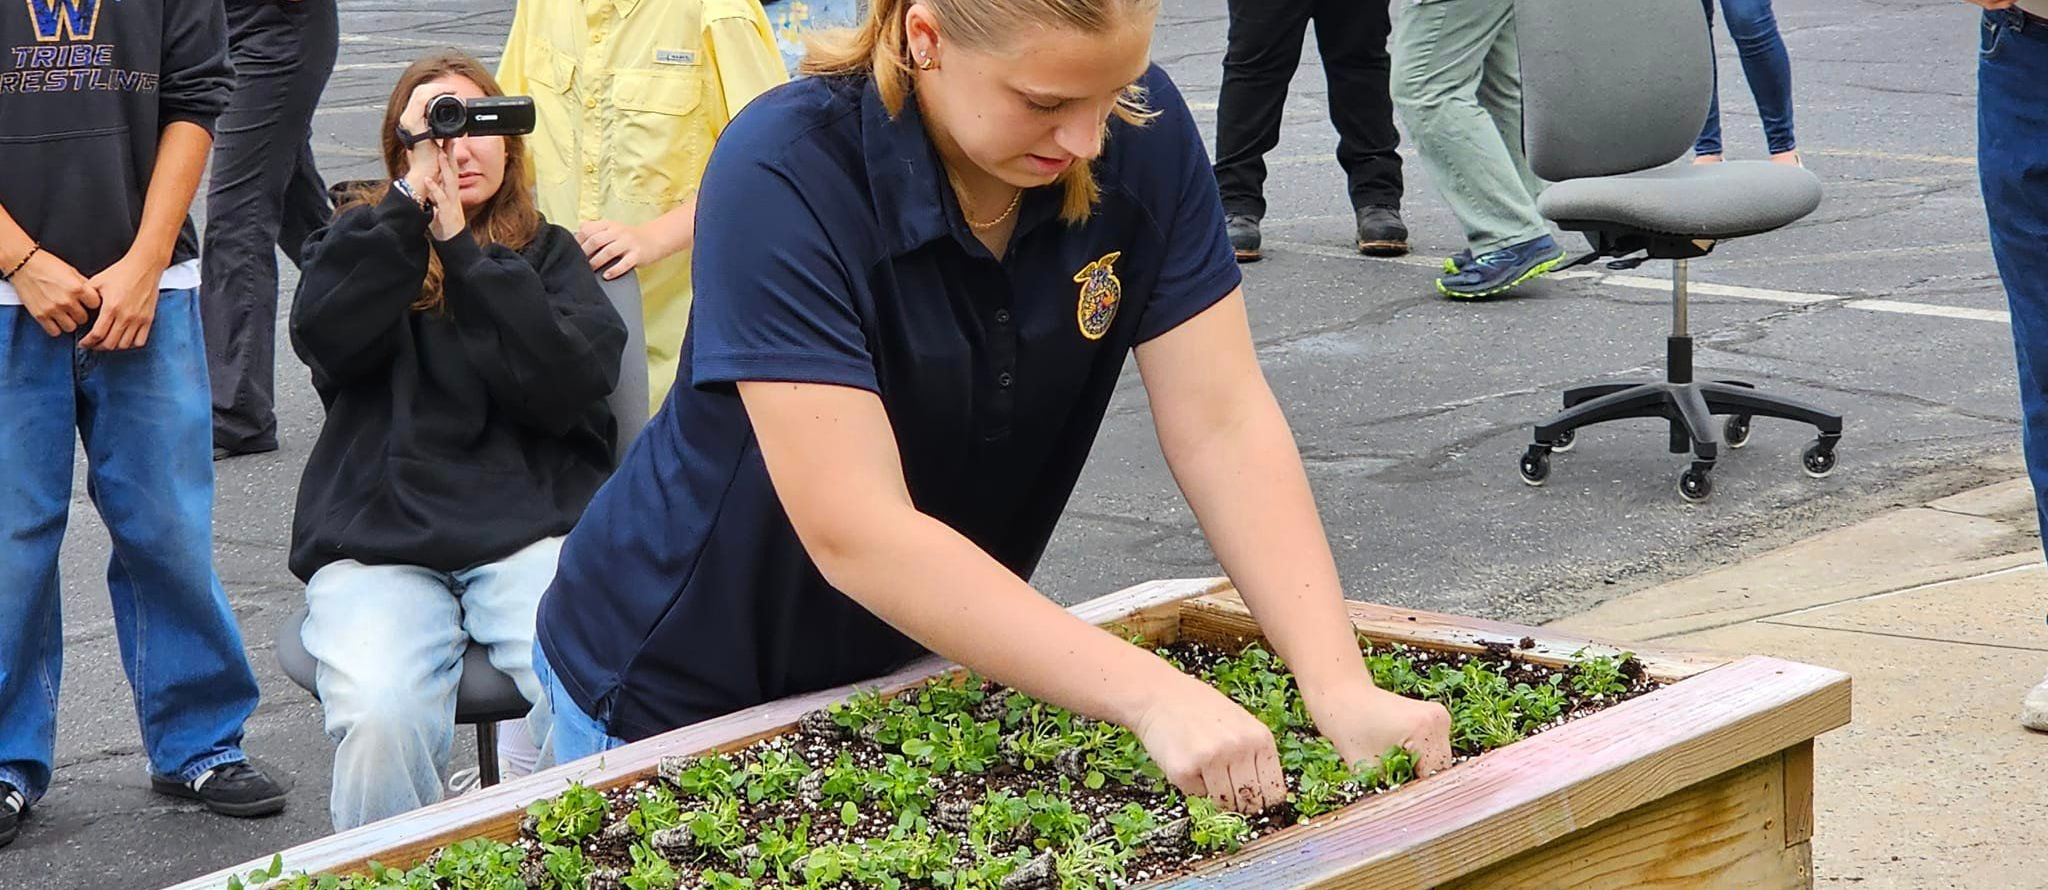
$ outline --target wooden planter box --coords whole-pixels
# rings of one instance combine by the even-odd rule
[[[1269,836],[1195,873],[1151,885],[1176,890],[1271,890],[1275,888],[1733,888],[1771,890],[1812,886],[1813,738],[1850,720],[1850,679],[1833,670],[1765,657],[1735,659],[1570,638],[1537,628],[1352,602],[1349,615],[1360,634],[1376,642],[1464,653],[1532,638],[1536,645],[1518,656],[1540,663],[1561,664],[1584,648],[1598,655],[1633,650],[1652,676],[1673,685],[1484,755],[1440,774]],[[572,779],[604,790],[651,776],[662,757],[730,750],[790,730],[801,714],[847,697],[848,687],[778,701],[635,743],[590,762],[570,764],[284,851],[287,873],[359,871],[368,860],[408,868],[440,846],[478,835],[513,841],[526,804],[561,792]],[[1091,622],[1142,634],[1156,643],[1186,638],[1220,644],[1258,638],[1248,611],[1226,582],[1154,581],[1073,608]],[[864,685],[895,692],[955,668],[934,657]],[[268,864],[269,857],[180,884],[171,890],[222,890],[229,876]]]

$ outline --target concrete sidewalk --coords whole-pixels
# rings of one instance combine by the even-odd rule
[[[1855,716],[1852,725],[1822,737],[1817,746],[1815,885],[1886,890],[2048,888],[2048,735],[2027,732],[2016,722],[2022,697],[2048,670],[2048,569],[2043,566],[2031,487],[2021,479],[1890,512],[1712,572],[1624,596],[1554,625],[1590,635],[1731,653],[1772,655],[1840,669],[1854,678]]]

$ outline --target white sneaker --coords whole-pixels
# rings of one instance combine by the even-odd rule
[[[2044,678],[2043,682],[2035,687],[2025,698],[2021,717],[2021,724],[2029,729],[2048,733],[2048,678]]]
[[[450,796],[460,796],[480,787],[480,768],[471,767],[456,771],[450,776],[447,785]]]
[[[501,777],[507,780],[525,776],[537,771],[540,751],[530,732],[528,719],[520,718],[498,723],[497,746]]]

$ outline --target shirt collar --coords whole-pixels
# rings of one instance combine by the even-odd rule
[[[968,250],[982,249],[965,222],[936,150],[925,129],[915,96],[906,96],[901,113],[892,119],[871,79],[864,86],[861,102],[863,149],[877,219],[892,255],[902,255],[951,234]],[[1029,189],[1018,210],[1019,219],[1012,243],[1059,213],[1061,193],[1060,187]]]
[[[901,113],[892,119],[871,78],[864,85],[861,101],[863,147],[876,217],[893,255],[904,254],[945,235],[951,230],[943,172],[935,150],[925,132],[915,97],[906,96]]]

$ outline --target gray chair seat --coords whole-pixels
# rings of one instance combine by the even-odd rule
[[[511,678],[496,669],[490,662],[485,647],[471,644],[464,654],[461,678],[457,694],[456,722],[463,724],[494,722],[524,717],[531,708]],[[308,611],[301,607],[285,618],[277,631],[277,658],[286,675],[297,684],[317,697],[317,661],[305,650],[301,632]]]
[[[1720,239],[1740,237],[1778,229],[1813,212],[1822,200],[1819,178],[1804,168],[1764,161],[1738,161],[1704,165],[1681,163],[1628,174],[1574,179],[1550,185],[1538,199],[1541,214],[1571,230],[1621,227],[1659,235]]]

